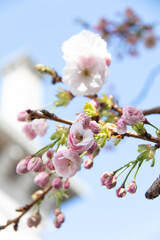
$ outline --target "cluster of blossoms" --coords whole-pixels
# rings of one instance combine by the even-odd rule
[[[132,106],[125,106],[122,110],[122,115],[120,119],[118,120],[117,125],[117,130],[118,134],[123,134],[125,133],[127,129],[127,125],[135,125],[140,122],[144,119],[143,111],[140,109],[136,108]]]
[[[19,113],[17,117],[17,120],[23,122],[28,122],[23,126],[22,130],[26,135],[29,140],[33,140],[37,135],[41,137],[43,137],[45,135],[48,128],[48,126],[47,122],[43,119],[36,119],[30,122],[27,121],[29,121],[28,118],[28,113],[25,111],[23,111]]]
[[[123,40],[125,46],[121,52],[119,50],[118,55],[118,56],[122,56],[123,55],[125,51],[131,55],[137,55],[138,53],[138,45],[140,42],[143,43],[146,48],[153,48],[156,44],[158,40],[158,37],[156,37],[153,30],[153,26],[149,24],[144,24],[143,22],[137,14],[131,8],[127,8],[124,12],[123,14],[119,14],[121,17],[121,21],[116,21],[116,22],[106,18],[101,18],[96,26],[91,26],[90,27],[88,23],[85,23],[86,26],[89,27],[99,33],[102,37],[103,38],[108,41],[111,41],[113,37],[117,37],[122,42]],[[80,21],[78,22],[82,23],[84,26],[84,21]]]
[[[51,190],[57,201],[57,205],[53,213],[55,217],[53,223],[56,228],[60,228],[65,219],[60,207],[64,197],[69,197],[66,193],[70,186],[70,178],[74,176],[80,169],[83,163],[84,168],[88,169],[92,168],[94,158],[110,139],[114,138],[114,145],[116,146],[124,136],[120,136],[126,133],[127,125],[131,125],[136,134],[131,134],[139,138],[153,142],[157,145],[143,144],[138,146],[138,152],[140,153],[136,159],[128,163],[114,172],[105,172],[101,177],[101,184],[108,189],[112,189],[116,186],[118,176],[127,169],[131,168],[121,186],[116,191],[117,197],[121,198],[125,196],[127,191],[132,194],[136,192],[137,187],[135,181],[136,176],[143,162],[152,160],[152,168],[155,163],[155,156],[156,150],[160,147],[159,134],[160,130],[150,123],[144,118],[143,111],[131,106],[126,106],[122,109],[118,106],[114,104],[113,97],[104,95],[101,99],[97,97],[84,105],[84,112],[79,114],[74,123],[68,120],[58,118],[56,115],[45,110],[37,111],[33,111],[32,115],[26,111],[18,113],[18,121],[26,122],[22,130],[31,141],[37,136],[44,136],[47,130],[48,126],[45,119],[53,120],[69,124],[71,127],[57,125],[57,130],[50,138],[52,142],[44,147],[34,154],[27,157],[19,162],[16,168],[16,172],[21,175],[31,172],[35,173],[34,183],[42,189],[35,192],[32,196],[33,200],[32,204],[26,206],[32,207],[36,203],[38,207],[27,221],[28,227],[37,227],[41,220],[41,216],[39,212],[40,204],[47,192]],[[63,55],[66,62],[63,72],[63,77],[61,78],[54,71],[47,67],[43,68],[42,72],[49,72],[52,76],[54,83],[61,80],[68,85],[71,91],[62,91],[58,96],[60,101],[56,101],[55,107],[60,106],[66,106],[74,96],[84,96],[89,95],[93,98],[102,87],[108,76],[108,67],[111,61],[111,57],[106,48],[106,43],[100,36],[89,31],[84,30],[67,41],[62,45]],[[139,23],[139,20],[129,8],[126,12],[126,29]],[[157,138],[151,138],[151,135],[147,133],[143,123],[149,124],[156,129]],[[125,184],[130,174],[137,166],[137,168],[133,178],[126,189]],[[125,30],[119,27],[119,31],[125,35]],[[0,228],[3,229],[11,223],[11,221]],[[25,214],[26,208],[24,207],[21,217]],[[17,228],[17,217],[14,222]],[[105,28],[109,23],[104,23]],[[120,114],[121,116],[117,122]]]

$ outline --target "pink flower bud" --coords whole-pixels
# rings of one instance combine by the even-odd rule
[[[126,191],[125,188],[121,187],[117,189],[116,192],[116,196],[119,198],[121,198],[125,196],[126,195]]]
[[[46,167],[51,170],[55,170],[55,168],[53,164],[51,159],[49,159],[46,163]]]
[[[41,157],[33,157],[33,159],[32,157],[28,163],[27,167],[28,171],[40,172],[44,170],[43,162]]]
[[[60,228],[61,227],[61,223],[60,222],[59,223],[57,219],[58,218],[54,219],[53,223],[56,228]]]
[[[53,179],[52,183],[52,187],[57,190],[61,188],[63,183],[60,177],[55,177],[57,178]]]
[[[88,102],[91,104],[96,108],[97,108],[99,103],[97,99],[92,99],[92,100]]]
[[[81,113],[77,116],[76,121],[76,122],[80,122],[85,130],[86,129],[89,127],[90,120],[90,116],[89,118],[88,114],[84,113]]]
[[[53,157],[54,151],[52,150],[50,150],[46,152],[46,157],[50,159]]]
[[[64,190],[67,190],[70,186],[70,181],[68,180],[66,180],[63,185]]]
[[[53,213],[54,213],[55,216],[59,216],[57,215],[61,213],[61,212],[59,208],[55,208]]]
[[[63,223],[65,219],[65,217],[63,213],[59,213],[57,216],[57,218],[58,222]]]
[[[125,106],[122,111],[123,112],[122,117],[123,121],[126,123],[130,125],[134,125],[143,120],[144,114],[143,116],[143,111],[140,109],[136,108],[132,106]]]
[[[89,125],[89,127],[94,134],[99,134],[101,130],[99,124],[95,121],[91,121]]]
[[[30,218],[29,217],[27,221],[27,225],[29,228],[33,227],[37,227],[39,224],[41,220],[41,216],[37,213],[33,214]]]
[[[117,176],[115,175],[113,176],[111,176],[107,178],[105,182],[105,186],[109,189],[110,189],[116,186],[117,182]]]
[[[17,120],[20,121],[24,122],[27,121],[27,118],[29,114],[25,111],[21,111],[23,112],[19,112],[17,116]]]
[[[132,194],[134,194],[136,192],[137,188],[137,186],[134,180],[132,180],[131,183],[130,182],[127,188],[127,191]]]
[[[83,164],[85,169],[90,169],[93,165],[93,159],[91,158],[88,159],[83,162]]]
[[[95,141],[94,143],[91,148],[90,147],[87,151],[87,155],[86,153],[87,156],[93,154],[95,151],[97,147],[97,143]],[[94,156],[96,156],[95,154]]]
[[[42,119],[34,119],[32,122],[32,127],[36,134],[40,136],[41,137],[43,137],[45,135],[48,128],[48,124],[47,124],[46,120]]]
[[[111,54],[108,53],[107,58],[105,60],[107,66],[110,66],[111,62]]]
[[[34,179],[34,183],[37,185],[41,187],[46,187],[48,185],[49,181],[49,174],[45,172],[42,172],[38,174]]]
[[[16,172],[21,175],[25,174],[29,172],[27,168],[28,161],[27,163],[26,159],[22,159],[18,164],[16,168]]]
[[[30,123],[25,124],[22,129],[22,131],[26,134],[26,138],[27,136],[29,140],[33,140],[37,135],[33,128],[32,127],[32,122],[28,122]]]
[[[126,132],[127,128],[126,123],[122,120],[124,119],[119,119],[117,123],[117,133],[120,134],[124,134]]]
[[[107,172],[103,173],[103,174],[100,179],[102,185],[105,185],[106,180],[112,176],[113,176],[113,172]]]

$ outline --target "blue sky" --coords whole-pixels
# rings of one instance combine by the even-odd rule
[[[144,193],[159,174],[160,162],[159,164],[160,154],[157,152],[157,160],[155,168],[150,168],[150,163],[143,166],[137,178],[138,189],[136,194],[131,197],[128,193],[125,198],[121,199],[116,198],[114,189],[109,191],[100,186],[99,178],[104,171],[113,171],[123,164],[135,159],[137,155],[137,147],[142,141],[127,139],[122,142],[114,151],[104,152],[95,160],[94,168],[89,171],[82,169],[78,176],[86,182],[91,190],[91,193],[86,194],[79,199],[76,199],[65,204],[63,208],[66,218],[66,222],[60,230],[55,230],[52,226],[52,216],[49,220],[41,236],[43,240],[48,239],[71,240],[90,239],[95,240],[100,239],[104,240],[108,239],[113,240],[121,239],[126,240],[139,240],[143,239],[148,240],[156,240],[160,239],[159,217],[159,197],[153,201],[145,200]],[[64,63],[62,56],[61,47],[62,43],[74,34],[80,31],[81,27],[73,21],[76,17],[81,17],[94,25],[101,16],[107,16],[111,18],[115,18],[115,12],[122,11],[127,7],[131,7],[143,18],[145,22],[160,22],[159,12],[160,10],[160,4],[158,0],[134,0],[130,1],[124,0],[120,1],[116,0],[109,1],[105,0],[94,1],[88,0],[75,1],[71,0],[33,0],[22,1],[18,0],[0,0],[0,31],[1,29],[0,61],[7,55],[20,49],[28,54],[38,63],[48,64],[49,66],[53,67],[61,74]],[[112,63],[110,69],[110,73],[109,84],[114,84],[119,98],[119,102],[121,106],[126,105],[131,102],[141,89],[150,71],[160,63],[160,45],[154,49],[145,51],[142,46],[139,57],[126,57],[120,61],[112,52],[114,47],[108,48],[112,55]],[[158,74],[147,96],[139,106],[143,109],[159,105],[159,76]],[[62,108],[56,109],[56,114],[62,117],[74,120],[75,114],[81,110],[86,99],[80,98],[74,100],[67,109]],[[44,83],[45,94],[44,104],[53,100],[58,86],[51,86],[50,79],[46,79]],[[148,117],[154,124],[158,126],[159,120],[159,116]],[[102,92],[108,91],[108,85],[106,84]],[[49,138],[51,131],[43,141],[47,143],[47,137]],[[119,181],[119,186],[123,180],[124,174]]]

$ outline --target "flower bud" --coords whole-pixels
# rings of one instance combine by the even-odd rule
[[[123,120],[124,119],[119,119],[117,123],[117,133],[120,134],[124,134],[125,133],[127,129],[127,125],[126,124]]]
[[[32,127],[32,122],[30,122],[26,123],[23,127],[22,130],[25,134],[26,136],[29,140],[33,140],[37,135],[35,131]]]
[[[28,171],[40,172],[45,170],[44,169],[43,162],[41,157],[33,157],[33,159],[32,157],[28,163],[27,167]]]
[[[27,221],[27,225],[29,228],[33,227],[37,227],[39,224],[41,220],[41,216],[37,213],[33,214],[30,218],[29,217]]]
[[[21,111],[23,112],[19,112],[17,116],[17,120],[20,121],[24,122],[27,121],[27,118],[29,114],[25,111]]]
[[[130,182],[127,188],[127,191],[132,194],[134,194],[136,192],[137,188],[137,186],[134,180],[132,180],[131,183]]]
[[[107,178],[105,182],[105,186],[109,189],[110,189],[116,186],[117,182],[117,176],[115,175],[113,176],[111,176]]]
[[[49,159],[46,163],[46,167],[51,170],[55,170],[55,168],[53,164],[51,159]]]
[[[61,212],[59,208],[55,208],[53,213],[54,213],[55,216],[59,216],[57,215],[61,213]]]
[[[53,157],[54,151],[52,150],[50,150],[46,152],[46,157],[50,159]]]
[[[103,174],[100,179],[102,185],[105,185],[106,180],[110,177],[113,176],[113,172],[108,173],[110,172],[107,172],[103,173]]]
[[[47,124],[46,120],[42,119],[34,119],[32,122],[32,129],[35,131],[36,135],[40,135],[38,136],[43,137],[45,135],[48,128],[48,124]]]
[[[34,179],[34,183],[37,185],[41,187],[46,187],[48,185],[49,181],[49,174],[45,172],[42,172],[38,174]]]
[[[126,192],[125,188],[121,187],[117,189],[116,192],[116,196],[120,198],[124,197],[126,194]]]
[[[25,174],[29,172],[27,168],[27,163],[26,159],[22,159],[17,165],[16,170],[17,173],[21,175]]]
[[[70,186],[70,181],[68,180],[66,180],[63,185],[64,190],[67,190]]]
[[[80,122],[85,130],[86,129],[89,127],[90,121],[90,116],[89,118],[88,114],[84,113],[81,113],[77,116],[76,121],[76,122]]]
[[[87,154],[85,155],[89,155],[93,154],[97,147],[97,143],[95,141],[94,144],[91,146],[92,147],[87,150]],[[95,156],[95,155],[94,154],[94,156]]]
[[[43,190],[37,190],[37,191],[33,193],[31,197],[32,197],[33,200],[35,200],[43,194]]]
[[[89,125],[89,127],[92,131],[94,134],[99,134],[101,130],[99,124],[95,121],[91,121]]]
[[[93,165],[93,159],[91,158],[88,159],[83,162],[83,164],[85,169],[90,169]]]
[[[54,219],[53,223],[56,228],[60,228],[61,227],[61,223],[60,222],[59,223],[57,219],[58,218]]]
[[[59,213],[57,216],[57,218],[58,222],[63,223],[65,219],[65,217],[63,213]]]
[[[53,179],[52,183],[52,187],[57,190],[61,188],[63,183],[60,177],[55,177],[57,178]]]

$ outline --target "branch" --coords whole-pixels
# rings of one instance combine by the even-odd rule
[[[28,119],[30,120],[39,119],[46,119],[59,122],[70,125],[74,124],[73,123],[72,121],[64,119],[58,117],[54,114],[51,113],[46,110],[43,109],[43,111],[42,109],[40,114],[39,112],[32,110],[28,109],[27,112],[29,115]]]
[[[13,228],[15,229],[13,230],[17,231],[18,227],[18,224],[23,215],[25,215],[38,201],[43,199],[46,194],[52,189],[52,186],[51,185],[47,186],[43,191],[42,189],[42,194],[33,201],[28,204],[24,205],[26,206],[21,207],[15,211],[20,212],[22,212],[19,216],[11,220],[8,220],[6,224],[1,226],[0,225],[0,230],[2,230],[9,226],[9,225],[14,224]]]
[[[158,114],[160,114],[160,106],[157,107],[149,109],[143,111],[144,115]]]

